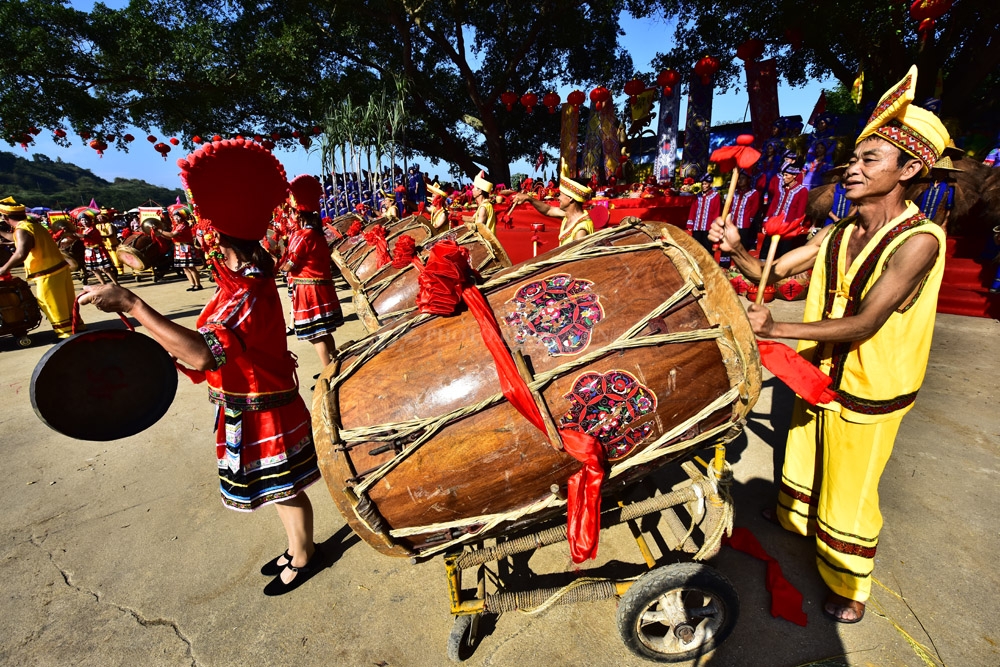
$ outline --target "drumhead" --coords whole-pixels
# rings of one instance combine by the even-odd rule
[[[170,356],[157,342],[145,335],[125,330],[100,330],[76,334],[57,344],[42,357],[32,374],[30,390],[31,404],[38,417],[53,430],[75,439],[93,441],[108,441],[132,436],[154,425],[169,409],[177,389],[177,371]]]

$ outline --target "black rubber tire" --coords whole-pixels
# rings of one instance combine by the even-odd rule
[[[473,622],[473,615],[459,615],[454,618],[454,623],[447,642],[446,651],[448,659],[453,662],[462,662],[470,657],[475,648],[475,638],[470,636]]]
[[[729,580],[711,567],[698,563],[681,563],[662,567],[642,576],[621,598],[617,616],[619,632],[626,647],[637,655],[651,661],[670,663],[691,661],[705,655],[721,645],[734,628],[739,614],[739,599],[735,588]],[[686,623],[673,625],[656,616],[663,610],[663,604],[671,603],[683,605]],[[676,632],[683,625],[687,625],[694,634],[686,645]]]

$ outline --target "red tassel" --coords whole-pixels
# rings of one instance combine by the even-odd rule
[[[353,237],[359,235],[363,231],[363,226],[361,222],[356,220],[351,225],[348,230],[348,236]]]
[[[832,379],[795,352],[792,348],[776,341],[768,340],[758,340],[757,344],[763,365],[804,400],[813,405],[833,402],[838,398],[836,392],[829,388]]]
[[[416,248],[414,239],[411,236],[403,234],[396,242],[393,253],[392,266],[397,269],[402,269],[408,264],[412,262],[416,255]]]
[[[387,245],[385,228],[381,225],[375,225],[372,229],[363,233],[363,238],[368,245],[375,248],[377,261],[377,269],[392,261]]]

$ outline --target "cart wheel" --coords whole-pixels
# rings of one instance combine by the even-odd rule
[[[453,662],[462,662],[470,657],[474,651],[478,640],[476,630],[478,615],[460,615],[455,617],[454,623],[448,639],[446,650],[448,659]]]
[[[29,336],[25,335],[18,339],[18,344],[22,347],[27,347],[31,346],[32,342]]]
[[[693,660],[710,652],[723,642],[735,626],[739,611],[739,597],[731,582],[711,567],[697,563],[681,563],[656,569],[640,578],[622,597],[617,616],[619,631],[626,647],[637,655],[656,662],[683,662]]]

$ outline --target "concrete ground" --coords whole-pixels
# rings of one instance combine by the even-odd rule
[[[430,666],[447,664],[444,646],[452,626],[441,559],[418,563],[381,556],[350,533],[321,482],[309,492],[316,510],[316,531],[332,563],[305,586],[281,598],[265,598],[259,566],[283,550],[284,533],[272,508],[241,515],[221,507],[212,446],[212,411],[202,387],[182,379],[168,416],[142,434],[108,443],[74,441],[47,429],[33,413],[28,396],[32,368],[56,340],[45,322],[24,350],[12,338],[0,338],[0,451],[7,481],[0,489],[0,568],[4,613],[0,615],[0,665],[149,665]],[[770,616],[764,563],[725,547],[711,564],[734,582],[743,606],[734,633],[717,651],[691,664],[766,666],[841,665],[1000,665],[1000,583],[999,550],[1000,411],[997,407],[997,321],[940,315],[925,386],[903,425],[880,489],[885,523],[877,556],[876,585],[866,618],[859,625],[835,625],[821,614],[823,587],[816,571],[810,541],[785,534],[759,517],[759,510],[774,501],[774,461],[780,459],[792,394],[769,376],[746,432],[728,449],[735,473],[736,524],[749,528],[805,597],[806,628]],[[538,615],[510,613],[484,623],[484,636],[467,665],[649,665],[625,649],[616,629],[615,601],[556,606]],[[552,579],[566,582],[573,569],[565,546],[556,545],[517,560],[499,575],[512,585]],[[144,299],[181,324],[191,325],[211,292],[186,293],[184,280],[134,286]],[[619,527],[603,533],[598,571],[620,577],[638,574],[639,554],[626,529]],[[318,361],[310,346],[290,338],[306,400]],[[119,327],[118,319],[87,306],[82,314],[92,327]],[[802,304],[779,302],[773,307],[779,319],[797,319]],[[364,335],[354,316],[336,337],[341,342]],[[653,480],[665,485],[676,467]],[[341,293],[350,313],[350,293]],[[679,559],[669,552],[662,563]]]

